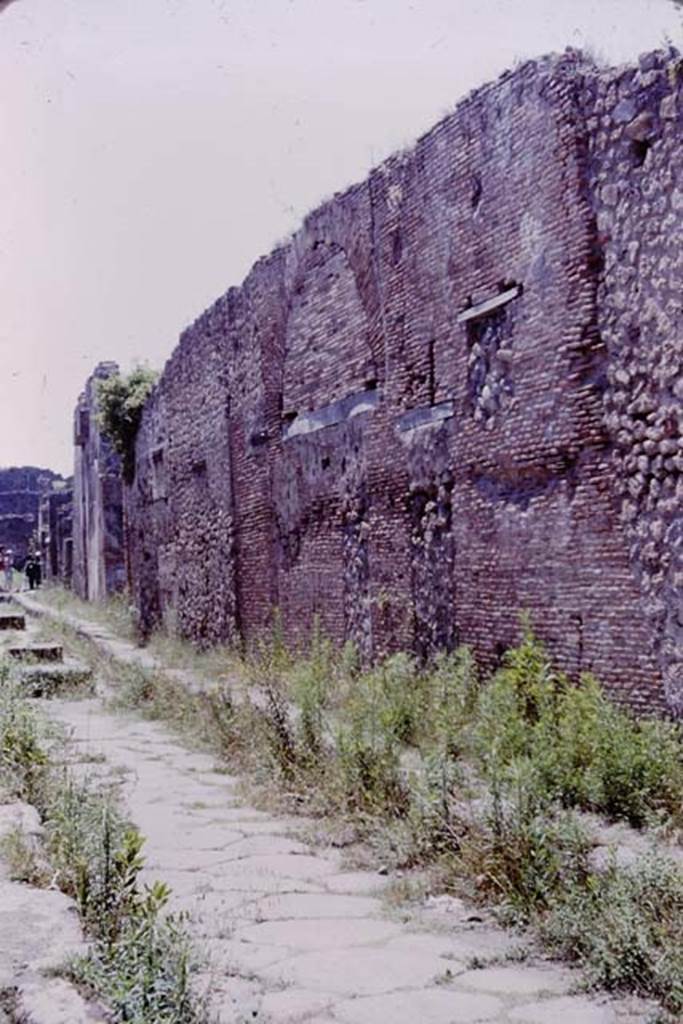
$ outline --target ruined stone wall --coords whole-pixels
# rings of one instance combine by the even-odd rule
[[[13,467],[0,470],[0,547],[13,549],[16,568],[22,568],[30,545],[34,540],[38,541],[39,508],[42,496],[52,487],[53,483],[61,480],[58,474],[48,470],[34,467]]]
[[[651,648],[663,675],[665,693],[671,710],[683,716],[683,167],[682,157],[683,107],[681,101],[683,65],[670,54],[645,55],[637,68],[619,69],[587,83],[586,104],[592,115],[590,122],[591,191],[603,256],[598,299],[599,328],[609,355],[608,387],[605,395],[606,421],[611,443],[612,474],[639,598],[638,607],[649,632]]]
[[[128,495],[134,592],[146,629],[165,619],[196,640],[254,639],[279,607],[289,640],[307,637],[315,617],[336,640],[353,639],[368,658],[405,646],[427,656],[436,649],[467,642],[490,667],[519,635],[519,611],[526,610],[557,661],[574,675],[592,670],[616,696],[638,708],[679,708],[681,652],[678,611],[681,514],[678,427],[681,371],[680,258],[666,244],[681,231],[673,148],[680,125],[680,88],[672,59],[653,57],[652,69],[602,73],[572,53],[524,65],[471,95],[408,152],[387,161],[366,180],[312,212],[292,241],[257,263],[241,288],[231,290],[186,331],[146,409],[138,441],[136,480]],[[624,353],[636,346],[639,378]],[[634,125],[643,108],[654,120]]]
[[[87,382],[76,407],[74,421],[75,460],[74,467],[73,498],[72,587],[81,598],[99,600],[124,588],[126,581],[123,517],[123,501],[119,459],[106,438],[100,432],[97,420],[97,382],[118,371],[116,363],[100,363]]]
[[[73,532],[73,492],[68,482],[60,481],[52,486],[51,490],[43,494],[40,501],[38,519],[38,527],[42,556],[43,577],[47,580],[52,580],[70,587],[72,574]]]

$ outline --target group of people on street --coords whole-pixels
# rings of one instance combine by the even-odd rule
[[[40,586],[42,581],[42,564],[40,554],[29,550],[24,566],[24,571],[29,589],[33,590]],[[0,546],[0,576],[5,586],[0,588],[9,591],[14,590],[14,567],[15,559],[12,549]]]

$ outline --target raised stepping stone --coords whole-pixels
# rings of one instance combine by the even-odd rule
[[[20,666],[17,671],[18,677],[26,691],[28,697],[47,697],[88,685],[91,681],[92,671],[87,665],[74,661],[72,662],[58,663],[28,664]]]
[[[63,646],[56,644],[29,644],[27,645],[10,647],[7,652],[9,656],[19,661],[40,662],[63,662]]]
[[[24,630],[26,626],[24,614],[18,613],[11,613],[5,612],[0,614],[0,630]]]

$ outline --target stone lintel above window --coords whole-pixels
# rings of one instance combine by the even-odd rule
[[[520,285],[515,285],[482,302],[464,309],[457,317],[458,323],[464,323],[489,314],[516,298],[521,294],[522,289]]]

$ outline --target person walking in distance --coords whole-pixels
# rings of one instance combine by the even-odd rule
[[[4,571],[5,583],[7,590],[12,591],[13,587],[14,565],[14,557],[11,549],[7,549],[4,553],[2,562]]]
[[[34,590],[36,586],[36,561],[33,553],[29,553],[24,567],[27,580],[30,590]]]

